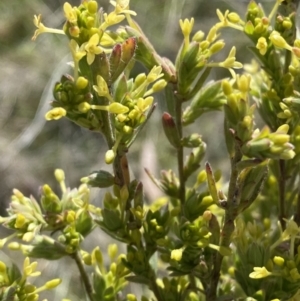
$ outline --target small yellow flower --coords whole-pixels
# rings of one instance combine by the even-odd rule
[[[295,237],[300,233],[300,229],[295,221],[291,220],[286,220],[287,223],[286,228],[282,235],[283,240],[289,239],[291,237]]]
[[[73,24],[76,24],[77,22],[77,14],[75,9],[67,2],[65,2],[63,7],[65,16],[68,21]]]
[[[123,15],[119,15],[114,11],[109,14],[105,13],[103,14],[105,23],[104,21],[100,26],[100,30],[104,31],[107,27],[117,24],[121,22],[125,19],[125,16]]]
[[[272,273],[268,271],[265,267],[254,267],[254,272],[250,273],[249,276],[251,278],[255,279],[259,279],[267,277],[272,274]]]
[[[264,37],[260,37],[258,40],[258,41],[256,45],[256,47],[259,51],[261,55],[265,55],[267,51],[267,45],[268,47],[266,39]]]
[[[87,61],[90,66],[93,62],[95,58],[95,55],[99,54],[104,51],[103,50],[98,44],[99,44],[99,35],[96,33],[90,38],[88,42],[83,44],[82,46],[85,51],[86,51],[87,55]]]
[[[144,98],[139,98],[137,101],[137,105],[138,109],[142,112],[144,112],[152,105],[154,98],[151,96]]]
[[[147,82],[150,83],[151,83],[160,78],[163,77],[162,71],[162,67],[160,66],[154,66],[150,71],[148,75],[147,76]]]
[[[37,15],[34,15],[34,19],[33,21],[34,25],[38,28],[35,32],[32,38],[33,41],[36,40],[37,36],[42,33],[52,33],[61,34],[65,34],[63,30],[55,29],[46,27],[41,21],[41,15],[35,16]]]
[[[82,57],[86,55],[86,52],[79,48],[79,47],[76,41],[72,39],[71,39],[69,43],[69,45],[72,55],[74,61],[78,62],[80,61]]]
[[[171,259],[175,260],[176,261],[180,261],[182,257],[183,252],[183,248],[179,248],[181,249],[176,249],[172,250],[171,255]]]
[[[129,110],[129,108],[119,103],[115,102],[113,103],[108,106],[108,110],[110,113],[119,114],[123,114],[128,112]]]
[[[111,164],[114,160],[115,156],[115,152],[112,150],[108,150],[105,155],[105,160],[106,164]]]
[[[45,119],[49,121],[50,120],[57,120],[65,116],[66,116],[66,110],[64,108],[58,107],[56,108],[54,108],[47,112],[45,116]]]
[[[27,223],[25,222],[27,222],[25,217],[23,217],[25,216],[21,214],[17,214],[16,220],[15,223],[15,228],[20,229]]]
[[[194,24],[194,18],[191,18],[191,20],[185,19],[184,22],[181,18],[179,21],[180,26],[184,37],[188,37],[190,34],[193,28]]]
[[[26,257],[23,264],[23,272],[25,276],[35,277],[40,275],[41,273],[40,271],[36,271],[37,266],[37,262],[34,262],[30,263],[30,261],[29,257]]]
[[[110,2],[114,7],[115,5],[115,12],[118,14],[122,13],[127,14],[133,15],[136,16],[136,12],[129,10],[129,4],[130,0],[121,0],[113,1],[111,0]]]
[[[93,88],[97,93],[100,96],[105,96],[105,97],[109,95],[109,91],[108,86],[106,82],[102,76],[98,75],[97,78],[97,85],[94,85]]]
[[[270,35],[269,39],[270,39],[273,45],[277,47],[286,49],[292,51],[292,47],[290,46],[280,34],[279,32],[275,31],[273,31]]]
[[[55,278],[57,279],[53,279],[45,283],[45,288],[49,290],[50,289],[52,289],[58,286],[62,281],[60,278]]]
[[[240,17],[237,13],[233,12],[232,12],[228,14],[228,20],[233,23],[237,23],[241,21]]]

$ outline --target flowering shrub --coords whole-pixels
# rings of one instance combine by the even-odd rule
[[[65,117],[82,127],[103,135],[108,145],[103,161],[111,167],[111,171],[100,170],[81,178],[82,186],[72,190],[66,187],[64,171],[55,169],[55,176],[62,190],[58,196],[47,183],[42,187],[39,201],[14,189],[7,216],[0,218],[0,223],[14,233],[0,241],[1,248],[6,242],[9,248],[25,254],[23,271],[0,261],[0,300],[38,301],[40,291],[55,288],[64,279],[52,279],[37,289],[27,278],[39,275],[36,262],[30,263],[30,258],[53,260],[69,257],[76,263],[89,300],[179,300],[197,301],[204,300],[300,300],[300,245],[299,241],[300,209],[299,174],[300,142],[300,41],[296,37],[295,17],[298,1],[274,1],[273,9],[268,14],[254,1],[250,1],[244,20],[235,12],[217,10],[218,21],[206,34],[200,30],[194,31],[194,18],[178,21],[184,38],[174,62],[159,55],[134,19],[136,13],[129,8],[129,0],[110,1],[114,8],[110,13],[104,13],[95,0],[85,0],[77,7],[64,3],[65,23],[62,30],[45,27],[40,16],[34,16],[35,31],[33,41],[42,33],[64,34],[68,41],[72,59],[73,75],[64,74],[54,87],[51,108],[44,117],[48,120],[55,120]],[[155,93],[164,91],[167,110],[162,115],[161,122],[166,139],[177,155],[177,167],[172,170],[163,170],[159,177],[146,170],[150,178],[165,193],[165,198],[157,200],[154,204],[148,204],[143,193],[143,182],[130,178],[127,154],[155,109]],[[199,133],[186,134],[189,125],[198,122],[204,113],[217,110],[224,112],[224,133],[230,165],[230,177],[227,184],[212,162],[202,163],[207,146]],[[216,53],[223,51],[226,42],[219,38],[224,27],[229,27],[249,37],[249,47],[255,58],[249,65],[236,61],[236,49],[233,45],[226,58],[219,62],[214,58]],[[98,226],[112,238],[126,246],[126,253],[118,255],[117,244],[110,244],[107,251],[110,261],[109,268],[103,257],[103,245],[86,251],[82,244]],[[100,207],[92,204],[90,189],[94,187],[103,189],[105,193]],[[217,81],[206,81],[214,68],[228,69],[228,77]],[[148,288],[139,297],[125,290],[130,281]],[[130,70],[139,62],[149,71],[133,77]],[[258,128],[254,120],[258,113],[265,126]]]

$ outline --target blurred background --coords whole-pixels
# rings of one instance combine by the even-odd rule
[[[49,27],[61,28],[64,22],[63,9],[64,0],[0,0],[0,7],[0,180],[0,215],[5,215],[12,189],[17,188],[27,196],[31,195],[38,197],[40,186],[46,183],[57,189],[53,174],[55,168],[61,168],[65,170],[68,186],[75,187],[80,184],[80,178],[95,170],[101,169],[106,145],[99,135],[83,130],[65,119],[54,122],[45,122],[44,115],[52,98],[52,87],[62,74],[68,71],[66,63],[70,60],[66,37],[47,34],[40,35],[35,42],[30,41],[35,29],[32,21],[34,14],[42,14],[44,24]],[[194,31],[201,30],[207,32],[212,25],[217,22],[216,9],[235,11],[244,16],[249,0],[153,0],[149,1],[131,0],[130,8],[137,12],[136,19],[160,54],[174,60],[183,38],[177,21],[181,18],[195,18]],[[168,169],[174,166],[175,155],[165,142],[160,123],[161,114],[164,109],[163,96],[157,95],[158,108],[148,126],[132,148],[129,155],[129,162],[134,175],[145,180],[144,167],[149,167],[154,174],[158,175],[160,169]],[[226,174],[227,170],[227,156],[222,138],[222,128],[223,118],[222,113],[209,113],[193,126],[192,130],[203,135],[203,141],[209,141],[207,160],[211,161]],[[238,47],[237,60],[244,62],[252,57],[246,46],[251,43],[242,34],[231,30],[223,30],[222,35],[228,45],[219,57],[220,61],[234,44]],[[45,262],[41,265],[47,269],[47,279],[54,277],[59,271],[57,266]],[[59,300],[67,295],[69,287],[67,282],[53,300]],[[64,270],[70,280],[79,281],[72,267]],[[211,80],[230,75],[221,69],[211,75]],[[78,300],[81,288],[74,287],[70,293],[73,301]],[[267,13],[271,10],[274,0],[261,1]],[[99,5],[109,12],[111,8],[108,0],[98,0]],[[152,189],[152,195],[148,195],[149,199],[154,199],[162,194]],[[5,230],[0,228],[0,238],[7,234]],[[80,1],[73,0],[69,3],[79,6]],[[5,254],[0,252],[0,260],[5,260]],[[146,189],[150,190],[150,184],[146,184]],[[66,262],[68,267],[74,264]],[[11,258],[11,253],[5,250]],[[95,204],[100,200],[95,199]]]

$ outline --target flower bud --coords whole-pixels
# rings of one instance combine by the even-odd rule
[[[65,179],[65,175],[63,170],[61,169],[56,169],[54,173],[54,175],[56,179],[59,183],[64,181]]]
[[[225,78],[222,82],[222,88],[223,92],[226,96],[230,96],[228,95],[232,94],[233,90],[231,85],[229,81],[226,79]]]
[[[232,12],[228,14],[227,17],[230,22],[234,23],[238,23],[240,20],[240,18],[238,14],[234,12]]]
[[[67,113],[65,109],[61,107],[57,107],[55,108],[54,108],[47,112],[45,116],[45,119],[49,121],[52,120],[57,120],[65,116],[66,116]]]
[[[127,113],[129,110],[129,108],[119,103],[115,102],[113,103],[108,106],[108,110],[110,113],[119,114]]]
[[[180,261],[182,257],[183,251],[182,247],[181,249],[175,249],[171,251],[171,259],[175,260],[176,261]]]
[[[112,150],[108,150],[105,155],[105,160],[106,164],[110,164],[114,161],[115,155],[114,151]]]
[[[78,89],[82,90],[86,88],[88,84],[88,80],[82,76],[81,76],[76,80],[76,84],[75,84]]]
[[[179,135],[175,122],[173,118],[169,113],[165,112],[164,114],[163,112],[162,121],[163,127],[165,134],[171,145],[175,147],[176,148],[180,146],[180,140]]]
[[[200,30],[201,31],[197,31],[192,38],[192,41],[199,42],[201,42],[203,39],[205,35],[205,34],[204,32]]]
[[[290,47],[292,46],[289,46],[285,40],[278,32],[274,31],[273,31],[270,36],[269,38],[273,44],[275,46],[281,48],[287,48],[288,46]]]
[[[167,84],[167,82],[163,79],[161,79],[159,80],[153,84],[152,88],[153,92],[158,92],[165,88],[165,87]]]
[[[75,37],[75,38],[79,37],[80,32],[80,28],[77,26],[70,26],[68,30],[71,37]]]
[[[211,54],[214,54],[218,52],[224,48],[225,44],[223,40],[219,40],[210,47],[209,50]]]
[[[87,177],[82,178],[81,181],[82,182],[93,187],[105,188],[108,187],[112,186],[114,183],[114,176],[110,173],[106,171],[102,170],[101,170],[91,174]]]
[[[276,255],[273,259],[274,264],[275,264],[280,267],[284,266],[285,261],[283,257],[277,256]]]
[[[62,281],[60,278],[56,278],[58,279],[54,279],[45,283],[45,285],[44,285],[46,289],[52,289],[58,286]]]
[[[96,13],[98,9],[98,5],[97,1],[89,1],[87,5],[88,12],[91,14],[95,14]]]

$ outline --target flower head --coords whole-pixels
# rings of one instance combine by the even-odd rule
[[[69,43],[69,46],[72,54],[73,60],[78,62],[80,61],[82,57],[86,55],[86,52],[84,51],[80,48],[79,47],[76,41],[72,39],[71,39]]]
[[[61,34],[65,34],[63,30],[55,29],[46,27],[41,21],[41,15],[35,16],[37,15],[34,15],[34,19],[33,21],[34,25],[38,28],[35,32],[32,38],[33,42],[36,39],[39,34],[44,33],[52,33]]]
[[[83,44],[82,46],[85,51],[86,51],[87,55],[87,61],[90,66],[93,62],[95,58],[95,55],[99,54],[104,51],[103,50],[98,44],[99,44],[99,36],[96,32],[89,40],[88,42]]]
[[[60,107],[55,107],[57,108],[54,108],[47,112],[45,116],[46,120],[57,120],[65,116],[66,116],[66,110],[64,108]]]
[[[256,47],[259,51],[261,55],[265,55],[266,54],[268,45],[266,39],[264,37],[260,37],[257,42]]]
[[[77,14],[75,9],[67,2],[65,2],[63,7],[65,16],[68,21],[73,24],[76,24],[77,22]]]
[[[272,273],[268,271],[265,267],[254,267],[254,272],[250,273],[249,276],[251,278],[255,279],[259,279],[267,277],[272,274]]]

